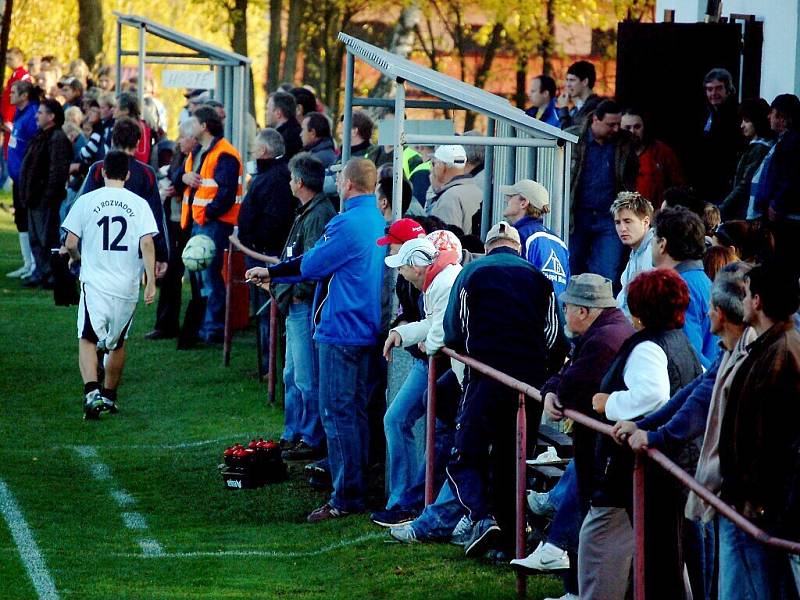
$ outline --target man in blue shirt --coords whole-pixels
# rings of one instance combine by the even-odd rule
[[[704,368],[708,369],[715,359],[717,352],[717,339],[711,332],[711,325],[709,315],[709,303],[711,292],[711,281],[705,273],[702,260],[705,249],[705,227],[700,217],[682,206],[663,209],[654,217],[654,235],[652,243],[653,267],[673,269],[678,272],[688,287],[690,299],[685,316],[684,331]]]
[[[546,75],[540,75],[532,79],[529,98],[533,106],[525,111],[527,115],[540,120],[555,127],[560,127],[560,122],[556,106],[556,84],[553,78]]]
[[[542,217],[549,212],[549,195],[546,188],[539,183],[529,179],[523,179],[511,186],[500,186],[500,191],[505,197],[505,207],[503,215],[519,232],[521,244],[521,256],[529,261],[551,281],[557,298],[564,291],[570,276],[569,265],[569,252],[564,241],[544,225]]]
[[[627,132],[620,131],[621,109],[614,101],[603,100],[582,128],[569,130],[581,137],[574,147],[572,157],[571,190],[571,208],[572,226],[569,244],[571,274],[589,272],[601,275],[613,281],[617,290],[624,252],[624,247],[617,235],[609,210],[620,190],[635,191],[638,171],[638,160]]]
[[[267,268],[252,268],[246,272],[246,278],[266,286],[271,281],[293,283],[305,280],[318,280],[313,307],[314,335],[319,357],[319,408],[326,435],[333,488],[331,499],[308,516],[308,521],[314,523],[363,511],[365,507],[365,472],[368,451],[367,382],[370,349],[377,343],[381,328],[381,290],[386,249],[374,242],[384,234],[385,221],[377,208],[374,192],[377,176],[375,165],[367,159],[353,157],[338,174],[337,188],[345,210],[327,222],[321,239],[307,252]]]

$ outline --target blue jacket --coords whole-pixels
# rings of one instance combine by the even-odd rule
[[[636,422],[639,428],[647,431],[648,443],[651,447],[665,449],[672,454],[678,451],[682,445],[704,435],[714,385],[723,354],[719,352],[710,368],[681,389],[664,405],[656,411]]]
[[[529,216],[525,216],[513,224],[520,234],[522,249],[521,255],[525,258],[545,275],[552,283],[557,299],[565,289],[570,276],[569,263],[569,252],[566,244],[554,233],[546,227],[541,219],[535,219]]]
[[[313,309],[315,328],[314,338],[317,342],[355,346],[370,346],[376,344],[381,330],[381,292],[386,247],[377,246],[376,242],[385,232],[385,220],[377,209],[375,195],[369,194],[349,198],[344,202],[345,210],[331,219],[326,225],[321,239],[309,250],[302,255],[269,268],[271,278],[276,282],[295,283],[305,280],[327,280],[317,286]]]
[[[22,162],[29,143],[39,129],[36,120],[36,115],[38,108],[38,103],[30,103],[21,111],[17,108],[14,118],[11,140],[9,140],[7,161],[10,176],[15,183],[19,180]]]
[[[561,127],[560,121],[556,107],[556,103],[555,99],[552,99],[545,109],[540,120],[555,127]],[[537,107],[531,107],[525,111],[528,116],[535,118],[538,111]]]
[[[708,315],[711,289],[711,282],[704,271],[702,262],[687,260],[678,264],[675,268],[689,288],[690,302],[685,314],[684,331],[704,368],[708,369],[716,358],[718,351],[717,338],[710,332],[710,319]]]

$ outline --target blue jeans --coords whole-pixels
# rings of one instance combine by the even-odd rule
[[[693,593],[693,597],[697,600],[711,600],[714,574],[715,550],[715,531],[714,520],[707,523],[685,519],[682,538],[683,546],[683,555]]]
[[[352,346],[317,343],[320,369],[319,376],[319,405],[322,423],[327,437],[328,455],[333,486],[333,491],[329,504],[336,509],[347,512],[362,512],[365,506],[365,472],[368,458],[369,440],[369,430],[366,409],[368,394],[367,384],[370,346]]]
[[[410,524],[419,540],[446,540],[450,538],[454,529],[466,511],[455,495],[450,480],[445,480],[435,501],[424,509],[423,513]]]
[[[285,365],[283,373],[285,386],[284,407],[285,413],[283,439],[291,441],[302,441],[315,448],[323,444],[324,436],[319,411],[318,382],[318,365],[311,332],[311,305],[304,302],[289,304],[289,313],[286,319],[286,344]]]
[[[389,510],[400,508],[399,503],[401,497],[413,483],[419,469],[420,460],[413,430],[414,425],[425,414],[426,404],[423,399],[427,386],[428,367],[427,362],[420,359],[414,359],[410,370],[405,380],[387,409],[383,420],[386,439],[389,496],[386,507]]]
[[[547,541],[563,550],[568,550],[572,552],[577,552],[581,525],[586,515],[582,508],[578,493],[577,477],[573,460],[568,466],[557,484],[551,491],[549,495],[549,502],[555,506],[557,511],[554,517],[548,532]]]
[[[718,515],[719,543],[719,599],[724,600],[796,600],[798,596],[790,570],[790,563],[787,553],[764,545],[748,535],[723,516]]]
[[[207,301],[204,321],[199,333],[200,337],[207,341],[220,341],[224,332],[225,309],[226,303],[225,285],[222,274],[224,251],[229,245],[228,237],[232,234],[233,226],[223,222],[212,220],[202,226],[195,224],[192,231],[193,235],[202,234],[207,235],[215,242],[216,250],[214,257],[208,267],[199,273],[202,285],[201,294]]]
[[[580,209],[575,212],[574,219],[574,230],[569,237],[570,271],[572,276],[586,272],[598,274],[611,280],[616,288],[619,284],[619,277],[625,248],[619,239],[611,215],[606,211],[589,211]]]

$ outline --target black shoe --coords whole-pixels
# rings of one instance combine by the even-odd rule
[[[41,277],[34,275],[22,281],[21,286],[27,288],[37,288],[41,286],[43,282]]]
[[[85,420],[98,420],[100,414],[104,409],[104,399],[98,390],[94,390],[85,395],[84,403],[83,407]]]
[[[378,511],[374,513],[370,517],[373,523],[383,527],[393,527],[413,521],[418,516],[417,512],[408,510],[396,509],[392,510]]]
[[[297,445],[297,442],[284,439],[280,439],[279,442],[279,447],[281,451],[284,451],[289,450],[293,448]]]
[[[151,340],[168,339],[176,338],[176,334],[162,331],[163,330],[155,329],[145,334],[145,339]]]
[[[119,411],[116,401],[110,399],[103,396],[103,410],[107,411],[111,414],[117,414]]]
[[[290,461],[315,460],[324,456],[324,452],[319,448],[314,448],[302,441],[293,447],[282,452],[281,457],[285,460]]]

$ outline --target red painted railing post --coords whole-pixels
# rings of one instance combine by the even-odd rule
[[[269,321],[270,325],[269,342],[269,362],[268,385],[268,400],[269,404],[274,404],[275,400],[277,353],[278,321],[278,308],[275,299],[273,298],[270,305],[270,314]]]
[[[436,387],[436,383],[437,377],[435,365],[435,356],[428,356],[428,363],[427,396],[426,420],[426,435],[425,458],[426,462],[425,475],[424,505],[427,506],[434,502],[434,483],[435,443]]]
[[[228,367],[230,363],[232,331],[231,319],[233,288],[233,257],[234,249],[233,244],[229,242],[226,259],[227,277],[225,284],[225,302],[224,321],[223,344],[223,365]]]
[[[635,453],[635,459],[633,475],[633,525],[635,542],[634,555],[633,581],[634,589],[634,600],[645,600],[645,509],[645,457],[640,453]]]
[[[526,475],[527,426],[525,402],[525,394],[520,391],[519,396],[516,419],[516,497],[516,533],[515,558],[525,558],[525,532],[526,528],[525,511]],[[526,597],[526,576],[519,570],[517,573],[516,586],[518,597]]]

